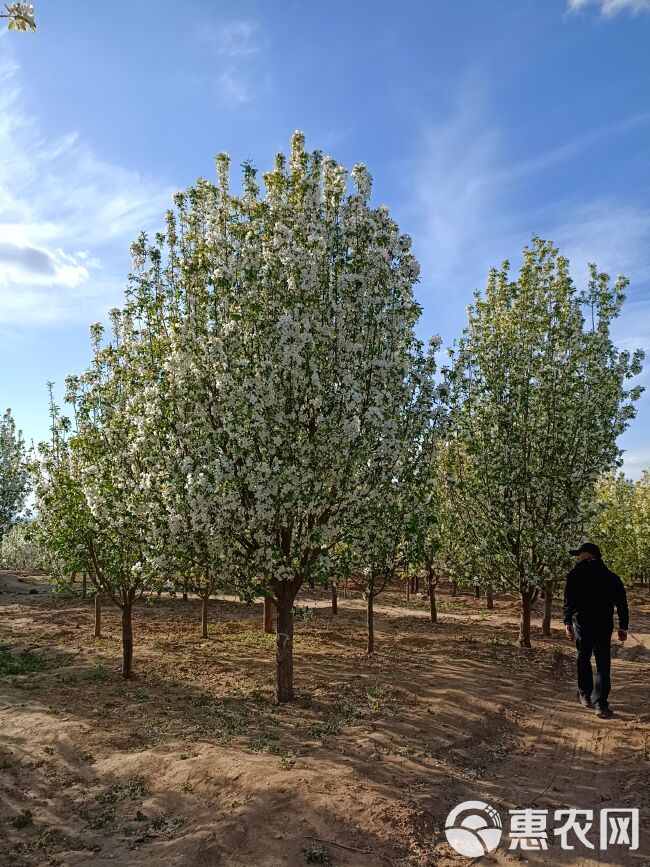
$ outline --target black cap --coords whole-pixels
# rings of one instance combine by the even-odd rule
[[[569,551],[569,555],[576,556],[582,553],[588,553],[595,557],[599,559],[601,558],[601,553],[600,549],[597,545],[592,543],[586,542],[581,545],[578,549],[573,549]]]

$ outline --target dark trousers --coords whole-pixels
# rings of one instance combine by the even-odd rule
[[[611,684],[610,674],[611,664],[611,644],[612,630],[607,626],[587,627],[576,624],[575,629],[576,648],[578,652],[577,665],[578,688],[581,695],[592,698],[594,704],[598,707],[607,707]],[[594,681],[591,662],[592,652],[595,658],[596,668],[596,676]]]

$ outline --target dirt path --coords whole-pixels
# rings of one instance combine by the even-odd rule
[[[45,594],[51,598],[52,592],[50,586],[39,581],[30,580],[26,578],[4,571],[0,571],[0,597],[5,596],[11,597],[5,603],[11,603],[13,597],[24,595],[41,595]]]
[[[106,607],[102,640],[92,639],[92,603],[53,597],[47,586],[0,572],[0,642],[25,671],[0,675],[0,865],[173,865],[251,867],[315,864],[321,847],[334,865],[467,865],[470,861],[454,852],[444,838],[445,816],[460,801],[482,799],[496,807],[507,826],[508,810],[531,806],[552,811],[563,808],[640,807],[643,825],[639,850],[562,852],[551,832],[548,852],[509,852],[506,841],[481,863],[644,865],[650,862],[647,822],[650,804],[648,654],[625,649],[613,661],[615,720],[601,721],[576,703],[572,649],[559,630],[527,652],[515,646],[513,600],[497,600],[495,612],[483,612],[481,601],[441,596],[440,624],[432,627],[425,611],[392,604],[377,606],[377,654],[369,660],[364,651],[363,602],[340,599],[340,614],[332,618],[323,593],[306,592],[299,603],[317,607],[314,618],[296,627],[296,703],[279,709],[272,701],[273,637],[260,634],[261,607],[224,599],[212,603],[210,639],[201,640],[199,602],[166,599],[139,609],[135,619],[137,677],[125,684],[119,677],[119,624],[116,610]],[[650,607],[646,598],[632,600],[633,627],[641,639],[650,633]]]

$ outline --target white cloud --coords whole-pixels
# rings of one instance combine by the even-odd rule
[[[588,278],[586,263],[595,262],[600,271],[606,271],[613,277],[621,273],[630,279],[630,284],[626,292],[627,296],[621,315],[613,324],[612,333],[614,342],[619,349],[631,352],[642,348],[647,354],[642,373],[626,386],[640,385],[646,388],[637,404],[638,415],[621,439],[620,444],[624,450],[623,468],[628,477],[639,478],[643,468],[650,466],[650,450],[646,447],[648,424],[650,420],[650,299],[648,292],[650,285],[650,209],[613,201],[602,200],[585,205],[568,208],[566,218],[554,229],[552,237],[570,261],[572,275],[578,286],[585,286]]]
[[[412,218],[418,227],[415,234],[419,244],[418,251],[428,275],[437,282],[444,281],[466,270],[468,257],[476,258],[476,246],[486,240],[487,216],[492,212],[494,191],[487,182],[500,158],[500,136],[495,128],[484,122],[480,97],[472,88],[466,88],[451,115],[442,122],[428,127],[425,131],[413,178],[415,193]]]
[[[200,34],[200,41],[207,46],[216,64],[216,78],[217,96],[220,101],[232,107],[237,107],[250,102],[268,89],[268,78],[260,68],[261,57],[268,42],[263,36],[258,22],[252,19],[238,19],[226,23],[217,28],[203,28]]]
[[[571,206],[564,220],[558,223],[553,232],[553,240],[557,242],[563,254],[570,259],[577,280],[583,281],[587,273],[586,266],[588,262],[595,262],[601,271],[606,271],[613,276],[623,274],[630,279],[632,292],[635,284],[650,282],[650,209],[630,204],[623,204],[609,199]]]
[[[650,448],[633,449],[624,451],[623,458],[623,470],[628,477],[636,480],[640,479],[643,470],[650,467]]]
[[[86,319],[100,316],[107,304],[119,302],[128,266],[127,247],[141,229],[160,224],[172,193],[135,172],[102,160],[73,132],[49,140],[35,117],[24,113],[18,66],[6,58],[0,62],[0,290],[0,326],[52,323],[67,319]],[[114,273],[110,260],[118,254],[124,273]]]
[[[650,0],[568,0],[568,7],[570,11],[576,12],[590,5],[594,4],[600,6],[601,14],[605,17],[613,17],[624,11],[628,11],[635,15],[644,12],[650,11]]]
[[[579,155],[593,145],[650,123],[650,111],[645,111],[572,137],[555,147],[515,164],[508,165],[494,171],[486,176],[483,183],[499,185],[502,189],[506,186],[518,184],[529,176],[540,173]]]
[[[248,57],[259,52],[261,47],[259,24],[253,20],[236,20],[226,24],[216,31],[208,31],[207,38],[218,53],[224,56],[241,58]]]
[[[245,75],[239,74],[235,69],[228,69],[219,75],[218,82],[218,90],[221,97],[229,104],[234,106],[250,102],[253,97],[253,93],[248,79]]]
[[[479,84],[473,82],[460,93],[450,116],[424,130],[416,163],[407,174],[414,179],[409,220],[415,227],[414,236],[426,279],[440,285],[465,283],[467,292],[482,284],[490,266],[500,264],[503,258],[514,258],[534,232],[555,241],[571,260],[581,280],[587,273],[586,264],[594,260],[600,268],[614,274],[623,273],[636,283],[650,281],[650,209],[618,200],[615,196],[589,201],[574,199],[558,200],[542,208],[532,206],[522,211],[514,204],[522,201],[521,188],[569,160],[582,156],[594,145],[650,122],[649,111],[576,135],[554,147],[517,162],[508,159],[507,134],[494,124]]]

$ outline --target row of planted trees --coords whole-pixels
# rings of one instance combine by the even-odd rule
[[[616,438],[627,425],[638,390],[626,391],[625,380],[640,370],[640,357],[615,350],[608,331],[623,302],[623,286],[594,271],[588,291],[579,294],[569,278],[568,264],[551,245],[534,238],[518,280],[510,280],[507,264],[490,275],[487,291],[470,310],[468,327],[436,381],[437,337],[425,344],[415,335],[420,311],[413,292],[419,271],[408,236],[402,235],[385,207],[370,207],[371,180],[362,164],[351,171],[352,191],[344,167],[318,153],[306,154],[302,134],[294,134],[289,161],[279,154],[261,195],[254,168],[245,164],[240,194],[230,192],[228,157],[217,157],[218,183],[201,182],[176,198],[164,232],[133,244],[133,268],[123,309],[112,311],[108,337],[99,325],[92,328],[92,363],[84,375],[67,378],[68,418],[51,401],[52,439],[42,446],[35,484],[41,537],[59,559],[62,572],[86,570],[96,588],[122,610],[123,675],[132,673],[132,610],[139,597],[179,574],[204,601],[204,629],[209,596],[226,580],[245,598],[264,596],[276,610],[277,699],[282,702],[293,698],[293,605],[304,582],[332,580],[352,571],[363,576],[371,630],[373,600],[405,561],[424,567],[432,599],[439,575],[475,576],[487,588],[519,592],[522,601],[521,644],[530,645],[530,606],[542,588],[548,596],[565,567],[567,542],[574,542],[588,519],[598,476],[617,462]]]

